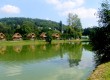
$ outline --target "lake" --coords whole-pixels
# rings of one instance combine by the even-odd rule
[[[95,68],[94,52],[91,49],[91,47],[89,43],[66,43],[62,44],[55,44],[29,45],[19,45],[19,44],[15,46],[0,46],[0,80],[86,80]]]

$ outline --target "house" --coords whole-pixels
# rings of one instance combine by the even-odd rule
[[[18,41],[22,40],[22,37],[20,33],[15,33],[12,38],[13,38],[14,41]]]
[[[44,39],[47,37],[45,32],[42,32],[40,36],[43,40]]]
[[[0,40],[2,41],[6,40],[6,36],[2,33],[0,33]]]
[[[27,36],[28,39],[31,40],[35,40],[36,36],[35,33],[29,33]]]
[[[60,38],[60,34],[56,33],[53,33],[52,35],[53,39],[59,39]]]

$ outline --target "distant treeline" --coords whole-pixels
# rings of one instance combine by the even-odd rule
[[[49,34],[56,33],[61,33],[61,29],[65,30],[66,28],[66,26],[61,23],[63,22],[59,21],[59,22],[60,23],[49,20],[37,19],[28,18],[20,17],[19,17],[12,17],[8,18],[1,18],[0,21],[0,32],[4,33],[6,35],[7,39],[8,40],[12,39],[12,35],[15,33],[21,33],[19,34],[23,35],[24,40],[27,34],[32,32],[36,34],[37,35],[38,35],[37,39],[38,37],[39,39],[39,35],[43,32],[48,32]]]
[[[0,21],[0,32],[1,32],[6,35],[7,40],[12,40],[12,37],[14,33],[20,33],[25,41],[27,34],[31,33],[35,33],[38,40],[39,39],[41,38],[39,37],[42,32],[45,32],[48,36],[54,34],[52,33],[57,33],[61,35],[61,39],[74,39],[81,38],[82,32],[82,28],[79,28],[78,24],[77,26],[72,26],[70,27],[69,25],[65,25],[61,22],[63,21],[55,22],[50,20],[36,19],[38,18],[34,19],[30,18],[18,17],[11,17],[7,18],[1,18]]]

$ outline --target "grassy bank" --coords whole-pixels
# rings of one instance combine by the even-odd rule
[[[37,40],[33,41],[29,40],[23,40],[21,41],[0,41],[0,45],[2,46],[3,45],[9,46],[14,45],[23,45],[36,44],[46,44],[48,43],[44,40]],[[62,43],[73,42],[79,42],[83,40],[52,40],[52,44],[58,43]]]
[[[3,45],[11,46],[12,45],[23,45],[36,44],[46,44],[48,43],[44,40],[37,40],[33,41],[29,40],[24,40],[22,41],[0,41],[0,45],[2,46]],[[57,43],[64,43],[69,41],[66,40],[54,40],[53,39],[52,44]]]
[[[103,64],[98,66],[94,72],[92,74],[88,80],[110,80],[110,62]]]
[[[46,44],[46,42],[42,40],[37,40],[33,41],[29,40],[24,40],[22,41],[0,41],[0,45],[12,46],[13,45],[23,45],[36,44]]]

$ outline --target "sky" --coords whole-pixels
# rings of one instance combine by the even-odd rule
[[[77,14],[80,19],[81,19],[82,27],[85,28],[94,26],[98,26],[98,18],[96,14],[100,7],[100,5],[102,2],[102,0],[0,0],[0,18],[9,17],[21,17],[32,18],[36,18],[50,20],[58,22],[62,21],[62,23],[67,25],[67,20],[69,12],[70,13]]]

